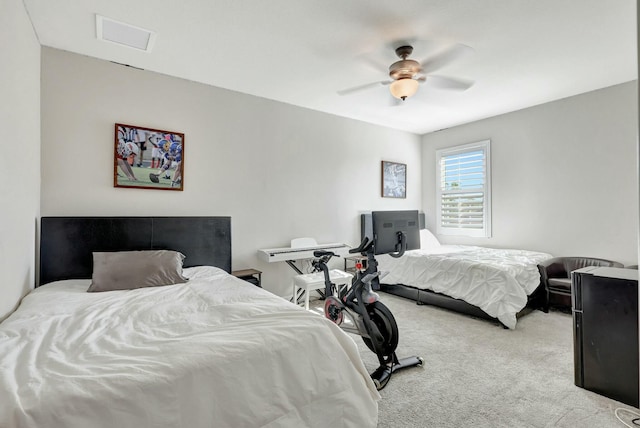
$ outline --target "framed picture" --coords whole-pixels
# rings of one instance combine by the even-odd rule
[[[381,189],[382,197],[397,198],[406,198],[406,176],[407,168],[406,164],[386,161],[382,161],[382,180]]]
[[[182,191],[184,184],[183,176],[184,170],[184,134],[176,132],[115,123],[114,159],[114,187],[120,187]]]

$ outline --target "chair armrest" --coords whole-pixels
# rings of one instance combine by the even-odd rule
[[[561,258],[553,258],[545,261],[537,265],[541,276],[542,283],[546,285],[548,278],[569,278],[569,274],[566,270],[564,260]]]

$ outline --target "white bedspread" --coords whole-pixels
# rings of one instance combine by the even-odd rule
[[[386,284],[403,284],[422,289],[427,289],[459,299],[479,307],[488,314],[496,318],[509,328],[516,328],[516,314],[527,304],[527,298],[541,283],[536,264],[553,257],[546,253],[509,249],[493,249],[484,247],[443,245],[423,250],[407,251],[403,257],[395,259],[387,255],[377,256],[380,271],[389,271],[388,275],[384,276],[381,281]]]
[[[187,284],[122,291],[86,293],[89,280],[64,281],[39,287],[24,299],[19,309],[0,325],[0,427],[74,428],[215,427],[375,427],[377,422],[377,402],[379,396],[361,360],[354,341],[331,322],[218,269],[207,267],[184,270],[191,279]]]

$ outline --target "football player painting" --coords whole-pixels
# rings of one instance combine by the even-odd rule
[[[184,134],[165,130],[116,123],[115,127],[113,172],[114,180],[114,187],[126,187],[142,189],[171,190],[183,191],[182,177],[184,165]]]

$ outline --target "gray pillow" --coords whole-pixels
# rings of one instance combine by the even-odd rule
[[[185,283],[188,279],[182,276],[182,266],[185,256],[179,252],[167,250],[152,250],[147,251],[97,252],[93,252],[93,267],[92,282],[87,292],[95,292],[121,290]]]

